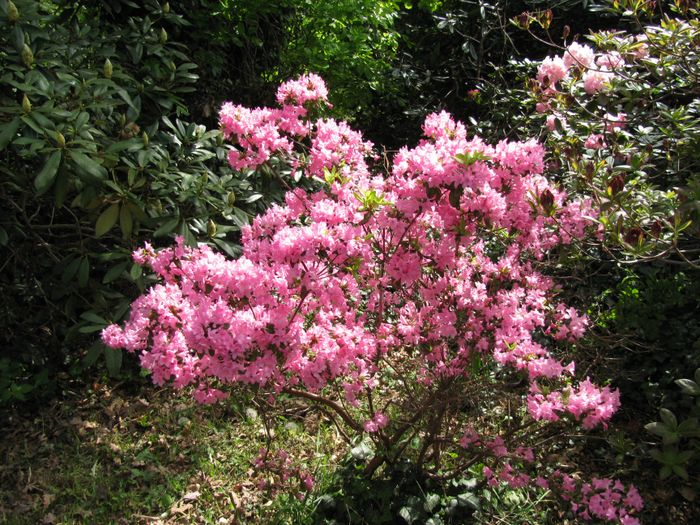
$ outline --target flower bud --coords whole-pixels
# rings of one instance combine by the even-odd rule
[[[7,17],[9,22],[12,23],[16,22],[19,18],[19,12],[16,6],[12,1],[13,0],[8,0],[7,5]]]
[[[124,127],[126,123],[126,116],[123,112],[119,117],[119,123],[121,127]]]
[[[236,201],[236,196],[234,192],[232,191],[228,193],[227,198],[227,202],[229,206],[233,207]]]
[[[30,47],[25,43],[21,52],[21,57],[24,63],[27,67],[31,67],[34,62],[34,56],[32,51]]]
[[[65,148],[66,143],[64,135],[61,132],[57,131],[55,133],[55,138],[57,146],[61,149]]]
[[[554,196],[549,189],[545,189],[539,196],[540,203],[544,211],[548,214],[552,212],[554,205]]]
[[[563,29],[562,35],[562,39],[565,40],[567,39],[570,33],[570,27],[569,25],[565,25]]]
[[[165,44],[166,43],[168,39],[168,35],[165,29],[163,28],[161,28],[159,35],[159,40],[161,44]]]
[[[164,14],[168,14],[170,11],[170,6],[168,2],[167,2],[163,4],[162,9],[162,10]]]
[[[517,16],[517,20],[520,27],[526,29],[529,27],[530,23],[530,17],[529,12],[526,11]]]
[[[27,95],[25,93],[23,96],[22,105],[23,111],[26,113],[30,113],[32,109],[32,106],[30,101]]]
[[[149,137],[145,130],[142,134],[142,139],[144,148],[147,148],[149,145]]]
[[[610,180],[608,186],[608,190],[609,194],[613,196],[617,194],[624,189],[625,183],[625,178],[623,174],[618,174]]]
[[[169,66],[172,72],[175,72],[177,68],[176,63],[175,65],[174,61],[170,61]]]
[[[108,57],[104,62],[103,71],[104,75],[106,79],[111,79],[113,72],[113,67],[111,62]]]
[[[212,220],[210,219],[207,224],[207,232],[209,237],[213,237],[216,235],[217,231],[217,227],[216,223]]]
[[[643,244],[644,240],[644,233],[642,229],[638,227],[633,227],[626,232],[624,236],[624,241],[631,245],[635,245],[639,246]]]

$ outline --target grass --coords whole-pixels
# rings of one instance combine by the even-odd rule
[[[310,503],[258,490],[251,460],[266,443],[267,435],[260,415],[252,407],[230,403],[211,407],[199,406],[186,395],[174,397],[169,390],[156,391],[149,385],[135,395],[115,387],[95,385],[60,404],[56,403],[31,417],[12,416],[4,423],[8,430],[0,447],[0,522],[14,525],[94,523],[107,524],[133,523],[138,524],[206,524],[266,522],[285,523],[291,517],[309,512]],[[341,453],[334,430],[314,414],[306,414],[302,420],[287,408],[265,415],[280,447],[293,449],[304,465],[321,479],[320,465]],[[277,516],[283,506],[285,516]]]
[[[11,525],[133,524],[137,525],[232,524],[312,525],[319,504],[330,497],[347,505],[355,523],[375,525],[362,516],[375,507],[380,511],[418,499],[421,506],[431,498],[409,474],[399,481],[384,479],[367,480],[354,474],[346,461],[348,448],[324,414],[290,399],[265,412],[245,396],[214,406],[199,406],[185,393],[178,395],[167,389],[158,390],[147,382],[118,385],[100,384],[77,386],[61,400],[34,412],[6,414],[0,428],[0,523]],[[576,524],[548,494],[534,495],[526,490],[472,488],[479,507],[466,522],[481,525]],[[641,518],[646,525],[673,522],[679,525],[693,523],[698,510],[692,502],[679,499],[672,488],[658,485],[655,464],[635,464],[627,479],[638,485],[648,505]],[[274,494],[257,485],[273,474],[257,472],[251,461],[268,442],[268,433],[274,434],[273,446],[289,450],[297,465],[314,474],[317,490],[301,500],[296,496],[301,484],[294,480]],[[610,453],[616,452],[601,439],[560,451],[569,468],[598,471],[611,464]],[[454,495],[436,491],[440,504],[449,506]],[[479,478],[476,470],[467,477]],[[393,523],[406,523],[395,516]]]

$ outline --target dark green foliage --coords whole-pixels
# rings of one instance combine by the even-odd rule
[[[92,342],[101,328],[124,317],[135,294],[147,285],[139,267],[131,262],[130,252],[146,240],[168,243],[176,233],[190,243],[205,241],[233,256],[237,253],[237,231],[250,217],[283,194],[283,182],[274,174],[251,177],[229,169],[221,133],[178,119],[187,113],[182,96],[195,91],[196,65],[188,60],[187,47],[167,36],[187,24],[181,16],[153,1],[137,7],[129,2],[97,5],[49,4],[37,10],[37,2],[17,0],[18,20],[7,18],[7,2],[0,2],[0,68],[3,72],[0,82],[0,169],[3,173],[0,188],[1,312],[3,359],[0,363],[0,403],[49,392],[49,381],[61,370],[79,370],[81,355],[89,365],[104,355],[109,372],[115,375],[121,367],[122,355]],[[135,15],[123,18],[125,11],[114,11],[119,6],[132,9]]]
[[[683,377],[700,365],[700,282],[692,272],[678,272],[674,266],[640,266],[635,271],[628,270],[621,273],[619,283],[603,296],[609,310],[599,322],[610,332],[630,340],[634,346],[631,353],[629,349],[619,349],[622,360],[620,379],[629,399],[649,403],[653,406],[664,405],[671,408],[686,405],[686,401],[674,385],[675,380]]]
[[[337,471],[325,494],[318,497],[313,523],[327,525],[341,525],[422,524],[439,525],[469,523],[480,504],[476,491],[477,479],[467,477],[443,483],[421,477],[412,463],[401,463],[395,465],[381,477],[370,479],[363,473],[363,466],[350,459]]]

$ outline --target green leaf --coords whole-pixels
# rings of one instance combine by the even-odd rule
[[[42,169],[35,179],[34,184],[39,195],[43,194],[50,188],[54,181],[61,162],[62,154],[60,150],[59,150],[52,153]]]
[[[153,233],[153,237],[159,237],[164,236],[174,231],[178,224],[181,219],[177,216],[167,220]]]
[[[121,276],[121,274],[125,271],[127,267],[130,263],[129,261],[124,261],[114,266],[108,270],[103,278],[102,282],[105,284],[112,282]]]
[[[134,263],[131,268],[129,274],[132,281],[135,281],[141,277],[143,272],[143,268],[141,265]]]
[[[122,360],[122,349],[114,349],[104,346],[104,353],[108,372],[112,377],[117,376],[121,368]]]
[[[56,179],[55,188],[55,203],[57,208],[60,208],[64,205],[68,190],[69,186],[69,176],[63,169],[58,175]]]
[[[109,231],[116,223],[119,216],[119,211],[120,207],[119,204],[113,204],[102,213],[97,219],[95,229],[95,236],[100,237]]]
[[[80,258],[76,258],[69,263],[65,268],[62,274],[61,279],[62,283],[68,283],[75,275],[78,270],[80,263]]]
[[[674,473],[680,477],[685,480],[689,480],[689,476],[687,470],[682,466],[677,464],[673,464],[675,465],[672,465],[672,469],[673,473]]]
[[[123,238],[126,240],[130,238],[131,236],[133,225],[133,219],[128,207],[122,206],[120,210],[119,218],[120,224],[120,228],[122,232]]]
[[[679,379],[674,382],[683,390],[684,393],[692,396],[696,396],[700,395],[700,386],[696,382],[689,379]]]
[[[96,341],[89,349],[86,355],[83,360],[83,364],[85,367],[89,367],[93,365],[104,351],[104,344],[100,341]]]
[[[2,127],[0,131],[0,151],[2,151],[14,138],[17,132],[19,125],[21,121],[19,117],[15,117],[12,121]]]
[[[87,174],[100,179],[105,179],[107,176],[107,170],[101,165],[91,158],[82,153],[74,151],[70,151],[69,154],[72,160],[73,160],[80,170]]]
[[[86,286],[88,282],[89,276],[89,269],[90,267],[88,257],[83,257],[80,264],[78,271],[78,284],[81,288]]]
[[[666,425],[667,427],[671,427],[671,429],[675,429],[677,426],[677,420],[675,415],[669,410],[665,408],[661,408],[659,412],[662,420]]]
[[[197,240],[191,231],[186,222],[183,221],[180,227],[180,233],[183,237],[186,245],[192,247],[197,247]]]
[[[94,333],[100,331],[104,329],[104,325],[85,325],[87,326],[83,326],[78,330],[80,333],[87,334]]]
[[[89,311],[81,314],[80,316],[81,318],[92,322],[98,324],[109,325],[108,321],[102,317],[91,311]]]

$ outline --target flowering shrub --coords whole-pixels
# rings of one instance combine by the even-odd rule
[[[159,385],[170,381],[176,389],[193,385],[196,399],[204,404],[226,398],[226,384],[247,383],[273,400],[283,393],[323,405],[343,421],[337,425],[353,435],[365,434],[376,449],[366,469],[367,475],[408,455],[421,470],[433,476],[449,476],[481,463],[488,482],[522,486],[529,483],[539,463],[529,443],[538,430],[563,419],[590,429],[607,423],[619,405],[618,391],[575,378],[575,363],[565,361],[561,351],[585,332],[587,318],[557,299],[557,286],[541,270],[559,247],[596,232],[590,201],[569,198],[542,175],[544,150],[535,140],[488,145],[477,137],[468,139],[464,126],[444,112],[427,116],[423,128],[426,138],[413,148],[404,147],[396,154],[388,174],[375,175],[367,158],[371,145],[342,122],[306,119],[310,109],[326,101],[325,87],[317,76],[309,75],[282,85],[278,97],[282,109],[248,109],[226,103],[221,110],[221,127],[239,148],[229,157],[232,164],[256,167],[275,157],[323,185],[318,192],[289,191],[284,206],[273,206],[243,231],[243,256],[232,261],[204,246],[190,248],[179,238],[176,245],[156,252],[149,244],[134,253],[136,263],[149,265],[162,281],[133,303],[130,320],[122,327],[111,325],[101,334],[107,346],[141,352],[141,362]],[[591,484],[560,474],[548,486],[572,502],[573,513],[631,524],[642,503],[633,487],[625,493],[618,482],[599,480]],[[522,403],[505,429],[479,414],[486,410],[497,412],[503,398]],[[514,378],[526,386],[515,396],[507,383]],[[482,393],[487,384],[492,396]]]
[[[697,41],[700,34],[696,8],[678,1],[655,23],[644,19],[654,15],[655,3],[614,2],[614,8],[623,10],[641,30],[638,34],[621,31],[595,33],[589,36],[590,45],[573,42],[560,48],[560,53],[541,62],[531,83],[536,111],[544,115],[548,131],[547,144],[551,149],[553,171],[562,174],[568,189],[573,193],[591,196],[609,241],[608,246],[616,256],[635,261],[670,258],[697,268],[699,183],[697,154],[700,137],[700,105],[697,97],[698,63]]]

